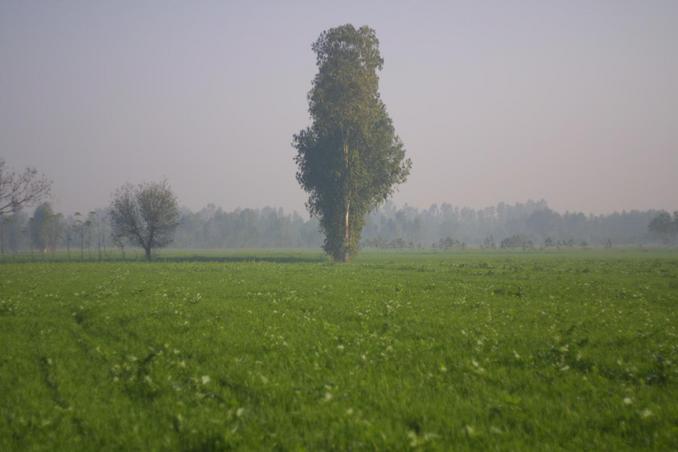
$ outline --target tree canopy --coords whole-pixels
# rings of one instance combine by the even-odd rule
[[[411,161],[405,158],[405,151],[378,92],[379,72],[383,65],[375,31],[367,26],[356,28],[349,24],[324,31],[311,48],[316,53],[318,70],[308,96],[312,125],[293,136],[293,146],[298,150],[295,159],[298,166],[297,179],[304,190],[309,193],[307,206],[312,216],[316,216],[325,235],[324,250],[336,260],[347,261],[357,250],[366,214],[388,198],[399,184],[405,181],[410,172]]]

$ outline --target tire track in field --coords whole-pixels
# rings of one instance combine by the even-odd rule
[[[72,406],[64,397],[59,388],[58,382],[54,374],[51,370],[53,364],[51,359],[41,356],[38,360],[38,366],[43,381],[49,391],[51,398],[56,405],[64,411],[72,411]],[[82,418],[74,414],[69,417],[79,435],[83,436],[87,433],[87,429],[85,423]]]
[[[43,356],[38,359],[38,366],[43,382],[48,389],[52,399],[56,405],[65,410],[69,409],[69,405],[62,395],[55,377],[50,369],[52,365],[51,359],[50,359]]]

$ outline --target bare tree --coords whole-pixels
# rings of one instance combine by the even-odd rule
[[[176,197],[166,181],[156,183],[152,182],[138,185],[127,184],[119,188],[116,192],[110,208],[111,215],[112,235],[116,240],[124,237],[144,249],[146,259],[150,261],[152,248],[167,246],[173,239],[174,233],[178,223],[179,212]]]
[[[39,174],[35,168],[27,168],[21,173],[17,173],[6,167],[4,160],[0,159],[0,217],[8,213],[15,212],[26,205],[36,203],[48,196],[51,188],[51,182],[42,175]]]

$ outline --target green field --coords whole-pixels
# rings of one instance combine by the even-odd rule
[[[199,260],[189,253],[161,254],[159,262],[21,262],[0,264],[0,450],[183,450],[262,449],[301,450],[389,449],[602,450],[678,450],[678,252],[596,251],[568,252],[362,253],[351,265],[333,265],[314,252],[204,253]]]

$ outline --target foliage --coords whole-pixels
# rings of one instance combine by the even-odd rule
[[[610,250],[568,252],[470,252],[455,254],[412,252],[363,252],[351,266],[326,265],[318,253],[213,254],[213,262],[181,261],[186,255],[164,256],[174,262],[134,263],[4,264],[0,270],[0,343],[5,345],[0,362],[0,450],[409,450],[678,450],[678,350],[675,339],[678,335],[678,257],[675,251],[639,252]]]
[[[298,164],[297,180],[309,196],[307,206],[311,214],[317,218],[325,235],[324,250],[336,260],[346,261],[357,251],[366,214],[388,198],[393,193],[395,186],[405,181],[411,168],[411,161],[405,159],[405,150],[400,140],[395,134],[394,127],[378,92],[378,73],[383,64],[374,30],[365,26],[358,29],[349,24],[323,31],[312,47],[316,54],[318,71],[309,94],[309,111],[313,121],[311,126],[293,137],[293,145],[298,150],[294,161]]]
[[[165,246],[171,242],[178,223],[179,212],[176,198],[166,181],[155,183],[148,183],[136,185],[126,184],[118,189],[111,204],[110,213],[114,242],[119,243],[122,237],[127,239],[144,249],[146,257],[150,261],[152,249]]]

